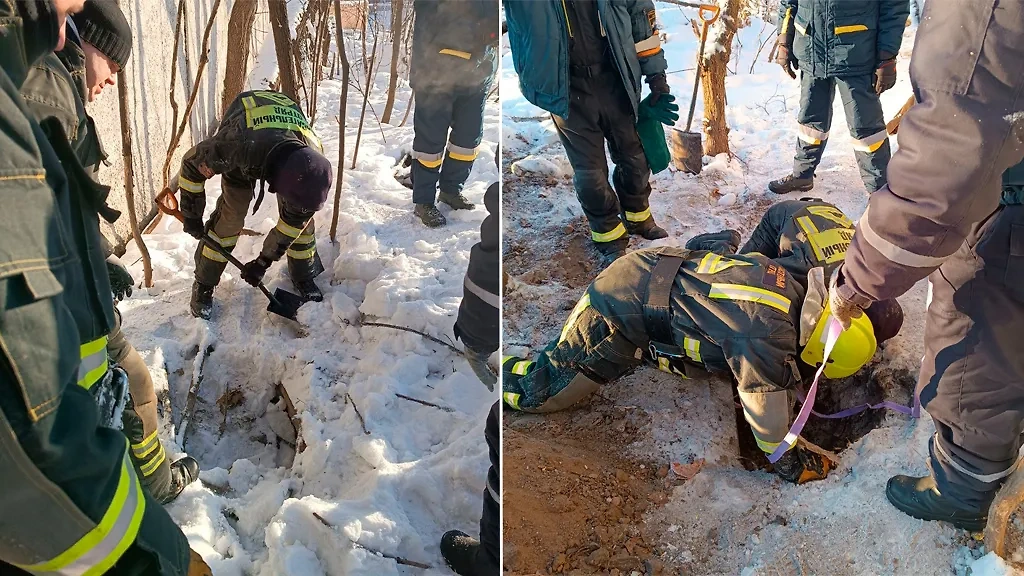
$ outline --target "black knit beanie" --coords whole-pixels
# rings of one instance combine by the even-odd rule
[[[120,69],[124,69],[131,54],[133,41],[131,28],[125,16],[115,0],[87,0],[82,11],[71,16],[82,39],[90,44],[117,64]]]

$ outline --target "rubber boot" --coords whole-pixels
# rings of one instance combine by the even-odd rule
[[[669,237],[667,231],[657,225],[652,217],[651,217],[642,222],[626,222],[626,228],[628,233],[632,235],[638,235],[648,240],[655,240]]]
[[[298,291],[300,296],[306,301],[319,302],[323,301],[323,294],[313,279],[308,279],[294,282],[295,286]]]
[[[441,540],[440,547],[442,555],[449,567],[457,574],[461,576],[498,576],[499,568],[488,561],[479,541],[463,532],[456,530],[452,530],[445,533]]]
[[[931,476],[915,477],[898,475],[889,479],[886,489],[886,496],[890,503],[902,512],[918,519],[930,521],[945,521],[959,528],[975,532],[983,531],[987,523],[987,510],[970,510],[959,506],[939,493],[934,480]]]
[[[191,312],[194,317],[209,320],[212,314],[214,286],[208,285],[195,281],[193,285],[190,306]]]
[[[776,194],[787,194],[796,191],[805,192],[813,189],[813,177],[807,178],[799,178],[791,174],[782,178],[771,181],[768,185],[769,190]]]
[[[451,193],[439,192],[438,199],[452,208],[456,210],[471,210],[475,208],[474,204],[468,201],[466,197],[460,193]]]
[[[433,205],[429,204],[416,204],[414,211],[415,215],[420,218],[424,225],[430,228],[436,228],[446,225],[446,219],[442,213]]]
[[[171,478],[171,485],[168,493],[160,499],[162,504],[167,504],[173,501],[179,496],[186,486],[198,479],[200,470],[198,462],[193,458],[188,455],[170,464]]]

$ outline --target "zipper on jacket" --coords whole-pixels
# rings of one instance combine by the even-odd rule
[[[566,25],[569,37],[569,38],[573,38],[573,36],[570,23],[566,4],[566,0],[561,0],[561,2],[566,21]]]

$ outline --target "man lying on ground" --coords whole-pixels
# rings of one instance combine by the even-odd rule
[[[826,275],[841,262],[854,225],[836,206],[813,199],[780,203],[768,211],[741,253],[735,255],[740,235],[731,230],[694,237],[684,249],[665,247],[638,250],[616,261],[593,281],[571,313],[560,334],[534,361],[513,357],[503,359],[503,399],[509,407],[528,412],[551,412],[565,409],[648,361],[662,370],[688,378],[704,373],[728,374],[738,388],[744,414],[762,451],[771,454],[783,442],[792,421],[793,389],[824,360],[824,334],[829,321]],[[877,303],[840,335],[823,373],[828,378],[844,378],[855,373],[873,357],[878,343],[895,336],[902,324],[902,313],[896,300]],[[774,465],[777,475],[798,484],[825,477],[835,464],[822,456],[794,445]]]

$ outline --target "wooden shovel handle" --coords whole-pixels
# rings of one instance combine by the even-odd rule
[[[183,216],[179,209],[178,201],[170,188],[165,188],[155,197],[155,202],[159,210],[164,213],[174,217],[179,221],[183,223]]]
[[[718,19],[720,12],[720,6],[716,5],[703,4],[699,6],[698,14],[700,19],[708,25],[713,24]]]

